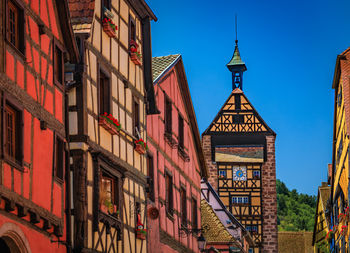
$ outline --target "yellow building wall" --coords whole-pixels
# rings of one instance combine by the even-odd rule
[[[337,100],[341,97],[341,104],[335,101],[336,105],[336,122],[335,126],[336,130],[335,132],[336,136],[336,142],[334,154],[335,156],[335,169],[336,171],[334,179],[333,195],[334,197],[339,187],[341,188],[344,194],[344,202],[348,204],[348,189],[349,179],[348,170],[349,172],[348,154],[349,138],[347,133],[345,117],[344,100],[342,96],[343,92],[343,84],[341,78],[338,85],[337,94]],[[348,225],[343,222],[340,222],[337,229],[335,236],[336,241],[341,237],[340,233],[342,225]],[[346,245],[348,241],[349,233],[347,230],[345,238]],[[337,160],[337,154],[340,149],[342,149],[340,157]]]

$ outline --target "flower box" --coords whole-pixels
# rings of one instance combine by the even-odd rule
[[[138,239],[145,240],[147,235],[147,230],[145,229],[136,229],[136,235]]]
[[[148,149],[147,143],[142,140],[144,139],[140,139],[136,141],[135,142],[135,151],[136,151],[140,154],[145,154]]]
[[[114,118],[111,114],[104,113],[103,115],[100,115],[99,120],[99,125],[106,129],[110,134],[115,135],[119,135],[119,132],[121,128],[121,126],[118,121],[118,120]]]
[[[104,18],[103,21],[103,28],[104,32],[106,32],[109,37],[113,37],[112,38],[116,36],[116,33],[117,27],[113,22],[112,20],[108,18]]]
[[[141,61],[142,55],[139,53],[138,48],[139,47],[138,45],[135,41],[131,40],[130,39],[129,48],[129,52],[132,63],[133,62],[137,65],[141,65]]]

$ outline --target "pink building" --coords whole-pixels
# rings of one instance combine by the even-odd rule
[[[201,177],[206,177],[205,164],[194,110],[191,99],[181,55],[171,55],[162,57],[154,57],[152,61],[154,88],[156,96],[156,101],[160,114],[147,116],[147,138],[149,150],[148,163],[149,186],[148,215],[148,251],[153,253],[174,252],[199,252],[197,241],[197,231],[200,226]]]

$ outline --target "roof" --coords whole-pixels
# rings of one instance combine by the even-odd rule
[[[272,135],[276,136],[276,133],[270,128],[259,114],[245,95],[241,89],[237,88],[232,91],[230,95],[223,105],[218,113],[208,127],[203,133],[202,135],[212,134],[227,133],[231,134],[252,133]],[[232,115],[237,114],[243,115],[243,121],[240,120],[235,122]],[[241,109],[237,110],[235,108],[235,104],[240,104]]]
[[[75,32],[90,32],[91,24],[93,19],[95,7],[95,0],[68,0],[71,17],[71,21]],[[157,18],[150,8],[144,0],[127,0],[134,9],[137,14],[141,17],[141,19],[148,16],[153,20],[157,21]]]
[[[312,241],[312,232],[304,231],[295,232],[287,231],[279,231],[278,234],[278,252],[281,253],[307,253],[314,252],[313,249],[311,241]]]
[[[242,234],[247,241],[249,243],[250,247],[254,247],[254,242],[250,234],[246,229],[234,216],[231,212],[229,212],[224,204],[221,200],[217,193],[213,188],[209,182],[202,178],[201,185],[201,198],[208,202],[210,206],[212,206],[215,213],[223,225],[223,221],[226,221],[227,224],[230,224],[230,226],[226,226],[226,230],[233,236],[237,233],[237,229],[240,229]],[[203,227],[203,221],[202,224]]]
[[[179,87],[183,96],[184,105],[189,118],[190,124],[194,139],[196,151],[197,155],[198,155],[201,172],[201,177],[207,177],[208,174],[201,143],[200,135],[195,113],[187,80],[182,59],[181,54],[172,55],[157,57],[153,57],[152,62],[153,84],[155,85],[162,80],[165,75],[174,68],[176,70],[179,82]]]
[[[153,57],[152,60],[152,66],[153,82],[155,83],[159,77],[160,78],[163,75],[165,71],[170,69],[179,59],[181,56],[180,54],[177,54],[173,55],[163,56],[157,57]]]
[[[240,70],[245,71],[247,70],[245,63],[242,60],[239,51],[238,46],[238,42],[236,39],[236,43],[234,52],[233,56],[230,61],[227,65],[230,71],[238,69],[236,70]]]
[[[205,199],[201,199],[201,222],[202,226],[204,226],[209,229],[204,229],[203,234],[208,244],[209,243],[217,242],[228,243],[232,243],[236,241],[234,237],[229,233],[225,227],[225,226],[220,220],[213,209]]]

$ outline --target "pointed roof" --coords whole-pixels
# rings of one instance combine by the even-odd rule
[[[234,134],[249,133],[254,133],[269,134],[276,135],[274,131],[268,126],[250,102],[243,92],[243,91],[236,87],[232,92],[208,128],[204,131],[203,135],[207,134],[230,133]]]
[[[239,70],[246,71],[247,69],[245,64],[242,60],[239,51],[238,46],[238,42],[236,39],[236,43],[234,52],[233,56],[230,61],[227,65],[228,69],[231,71],[235,70]]]
[[[242,224],[229,212],[224,204],[221,200],[217,193],[213,188],[209,182],[202,178],[201,183],[201,210],[202,228],[208,227],[203,232],[207,242],[209,243],[222,242],[232,242],[243,250],[240,240],[243,236],[251,247],[254,247],[254,242],[250,234]]]
[[[152,60],[152,66],[153,82],[156,83],[156,82],[166,71],[171,69],[171,67],[175,65],[181,57],[181,55],[179,54],[176,54],[172,55],[156,57],[153,57]]]

